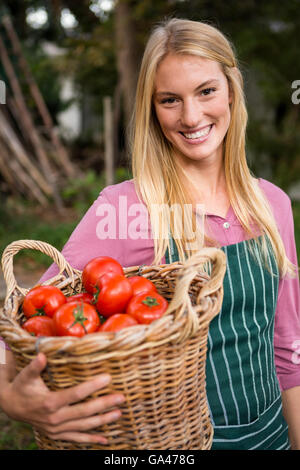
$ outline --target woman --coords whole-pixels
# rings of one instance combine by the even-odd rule
[[[291,206],[288,196],[273,184],[251,175],[246,162],[245,137],[247,119],[242,80],[230,43],[218,30],[204,23],[173,19],[154,29],[147,45],[140,70],[132,130],[132,159],[133,179],[104,189],[75,230],[63,249],[63,253],[72,266],[81,269],[90,259],[103,254],[113,256],[124,266],[170,262],[187,257],[204,245],[221,246],[227,256],[227,270],[224,282],[224,300],[221,312],[211,323],[208,345],[207,368],[207,393],[214,429],[213,449],[289,449],[300,449],[300,372],[295,345],[300,337],[299,315],[300,311],[299,283]],[[1,406],[12,417],[30,422],[54,438],[87,442],[91,439],[84,431],[117,418],[120,411],[104,412],[110,406],[117,406],[120,395],[106,397],[73,407],[68,405],[103,385],[104,378],[61,392],[49,393],[39,376],[46,363],[45,357],[40,355],[16,377],[12,362],[8,371],[2,374]],[[57,266],[51,266],[40,281],[45,281],[56,274]],[[28,398],[22,399],[16,383],[21,384]],[[39,397],[34,410],[29,395]],[[14,405],[8,403],[9,392],[14,396]],[[105,442],[102,436],[95,435],[93,439]],[[44,408],[40,403],[47,398]]]

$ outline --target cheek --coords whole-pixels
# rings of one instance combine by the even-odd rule
[[[172,129],[176,122],[176,118],[174,114],[175,113],[170,113],[169,110],[156,109],[156,116],[159,123],[163,131],[167,131]]]
[[[227,124],[228,122],[229,124],[231,115],[228,100],[226,100],[219,102],[212,110],[212,112],[215,116],[221,120],[224,120]]]

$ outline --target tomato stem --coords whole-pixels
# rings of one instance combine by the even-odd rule
[[[141,302],[149,307],[155,306],[159,305],[159,303],[156,298],[149,296],[147,296],[146,299],[145,299]]]
[[[68,328],[71,329],[75,324],[79,323],[83,328],[85,332],[86,335],[87,333],[87,331],[85,327],[84,323],[87,319],[88,318],[84,317],[83,310],[83,301],[80,306],[79,304],[73,311],[74,321],[72,325]]]
[[[36,309],[36,313],[31,316],[31,317],[42,316],[46,316],[45,312],[44,308],[45,309],[46,304],[45,304],[40,308]]]

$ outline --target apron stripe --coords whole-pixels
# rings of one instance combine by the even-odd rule
[[[267,354],[268,345],[269,343],[269,348],[273,346],[270,336],[270,334],[269,327],[272,326],[273,322],[272,321],[268,321],[268,319],[266,311],[266,294],[265,279],[263,274],[262,267],[261,263],[259,263],[259,268],[261,276],[262,287],[263,291],[263,306],[264,310],[263,314],[266,321],[266,327],[264,327],[262,337],[264,343],[265,357],[265,361],[267,374],[267,378],[271,376],[269,369],[268,359],[270,356],[271,350]],[[270,384],[269,380],[263,382],[267,384],[269,393],[268,396],[271,396],[271,391]],[[256,243],[255,248],[254,248],[257,256],[259,255],[257,245]],[[269,338],[267,342],[266,338],[266,334],[269,333]],[[266,407],[267,403],[265,403]],[[266,393],[267,395],[267,390]]]
[[[259,373],[260,377],[260,383],[261,387],[264,397],[264,403],[266,403],[265,390],[264,392],[263,380],[264,382],[261,364],[261,358],[260,360],[261,355],[260,350],[261,352],[261,340],[260,327],[258,321],[257,323],[256,314],[256,305],[257,301],[256,294],[255,284],[252,273],[249,260],[249,256],[247,251],[245,248],[245,252],[247,263],[248,268],[251,280],[252,288],[253,288],[254,308],[254,313],[253,311],[254,318],[254,322],[257,328],[258,332],[258,336],[259,346],[257,354],[258,354],[258,368],[257,372]],[[259,413],[263,410],[259,409]]]
[[[262,441],[256,445],[250,448],[249,450],[253,450],[257,449],[262,445],[266,443],[270,438],[276,435],[276,438],[282,435],[283,432],[285,432],[285,429],[282,430],[283,425],[281,424],[277,429],[266,438]],[[281,430],[280,434],[278,436],[278,432]]]
[[[268,250],[268,258],[269,266],[272,266],[272,271],[275,275],[276,283],[276,288],[274,285],[274,275],[270,275],[272,287],[273,310],[275,312],[276,310],[277,298],[279,279],[278,280],[279,274],[278,267],[277,267],[275,259],[274,261],[274,257],[273,255],[271,260],[270,250]],[[278,393],[279,392],[280,392],[278,380],[274,373],[272,375],[273,390],[273,394],[274,400]],[[274,349],[275,348],[271,347],[271,354],[272,362],[273,363],[275,368],[275,358]],[[270,328],[271,337],[273,338],[274,336],[274,327],[275,321],[273,321],[272,330],[272,332]],[[274,314],[274,318],[275,320],[275,316]]]
[[[241,257],[239,249],[239,245],[237,243],[237,248],[238,260],[239,270],[241,281],[243,296],[242,312],[243,324],[244,328],[247,333],[247,346],[249,350],[249,362],[251,370],[251,380],[254,393],[256,402],[256,412],[258,416],[259,410],[259,401],[256,389],[255,378],[255,374],[253,362],[253,349],[251,343],[251,334],[246,322],[245,314],[245,310],[246,298],[244,281],[242,272],[241,261]],[[250,410],[248,407],[248,420],[250,423]],[[244,251],[246,248],[244,244]],[[249,383],[248,386],[249,388]],[[248,406],[249,408],[249,403]]]
[[[235,426],[217,426],[215,429],[216,436],[213,442],[213,449],[231,449],[235,450],[244,449],[251,450],[272,449],[276,449],[279,447],[287,449],[288,447],[287,432],[287,427],[282,415],[281,397],[278,397],[277,400],[254,421],[245,425]]]
[[[225,423],[228,425],[228,423],[225,405],[222,396],[220,385],[217,376],[216,370],[215,368],[213,359],[211,354],[208,354],[207,360],[209,361],[210,365],[214,378],[216,386],[216,390],[219,401],[222,408]],[[212,340],[209,331],[208,337],[208,341],[209,349],[211,352],[212,348]],[[214,425],[213,415],[210,409],[211,420],[212,418],[212,422]]]
[[[250,410],[249,403],[248,401],[246,392],[244,376],[242,364],[242,360],[241,356],[239,352],[238,344],[239,344],[237,331],[236,330],[235,331],[233,314],[235,305],[234,304],[235,299],[230,272],[230,263],[228,263],[227,266],[227,270],[230,289],[231,297],[230,323],[235,337],[235,349],[238,359],[239,367],[243,393],[248,411],[248,422],[250,419]],[[238,411],[238,422],[236,423],[240,424],[240,416]],[[226,254],[227,256],[227,249],[225,249]],[[241,314],[243,317],[243,310]]]

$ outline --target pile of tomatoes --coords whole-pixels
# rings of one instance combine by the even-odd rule
[[[148,324],[162,316],[168,307],[168,301],[158,293],[153,282],[141,276],[126,277],[122,267],[114,258],[103,256],[93,259],[85,266],[82,272],[82,283],[84,292],[67,296],[58,288],[54,286],[36,286],[28,292],[23,301],[22,309],[26,319],[22,326],[31,334],[37,336],[74,336],[81,337],[87,334],[97,332],[118,331],[126,327],[141,324]]]

